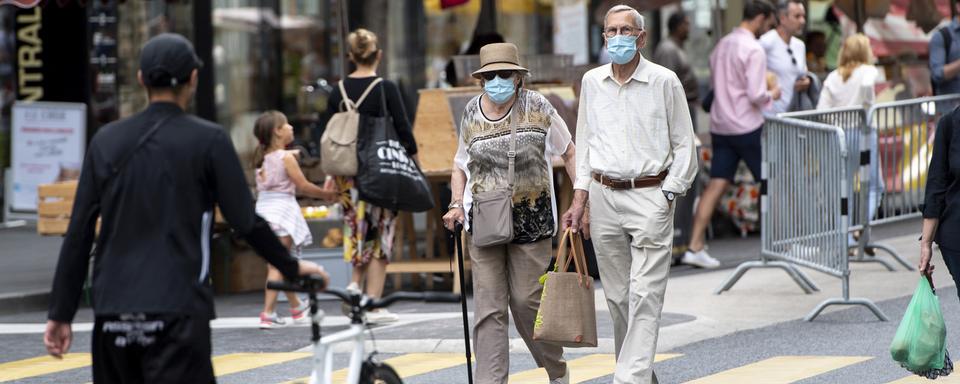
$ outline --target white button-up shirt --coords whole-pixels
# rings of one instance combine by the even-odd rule
[[[662,190],[682,194],[690,187],[697,172],[697,163],[693,129],[685,95],[680,81],[674,72],[641,57],[639,65],[626,83],[622,85],[615,80],[610,63],[591,70],[583,76],[580,98],[576,138],[577,144],[577,178],[574,189],[588,190],[594,172],[616,179],[630,179],[642,176],[654,176],[668,169],[669,174],[661,186]]]

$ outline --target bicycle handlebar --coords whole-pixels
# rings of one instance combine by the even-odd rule
[[[316,275],[300,277],[294,281],[268,281],[266,285],[267,289],[294,292],[320,292],[332,295],[349,304],[353,302],[352,297],[357,294],[342,289],[334,288],[326,288],[327,281],[322,276]],[[459,303],[462,295],[445,292],[412,292],[398,291],[379,299],[364,298],[361,302],[361,306],[364,310],[368,310],[388,307],[398,301],[413,301]]]
[[[461,298],[460,294],[456,294],[443,292],[405,292],[401,291],[392,293],[380,299],[372,299],[363,307],[366,309],[375,309],[388,307],[397,301],[412,301],[439,302],[458,303]]]
[[[323,291],[326,287],[328,281],[321,275],[312,274],[307,276],[302,276],[293,281],[268,281],[266,285],[266,289],[293,292],[304,292],[306,293]]]

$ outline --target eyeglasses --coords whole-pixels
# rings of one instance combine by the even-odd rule
[[[509,70],[503,70],[499,71],[493,71],[485,72],[481,73],[482,78],[488,81],[492,81],[495,77],[499,77],[502,79],[508,79],[515,75],[515,71]]]
[[[608,38],[612,38],[618,35],[633,35],[642,31],[642,29],[633,27],[626,26],[618,28],[614,27],[609,27],[604,30],[604,35]]]
[[[797,66],[798,64],[796,59],[791,48],[789,47],[787,47],[787,51],[789,55],[794,66]]]

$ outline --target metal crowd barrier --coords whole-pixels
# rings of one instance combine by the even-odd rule
[[[888,253],[909,270],[913,270],[912,266],[890,247],[870,241],[871,230],[873,226],[920,217],[925,194],[926,174],[930,159],[932,155],[933,137],[940,118],[960,105],[960,95],[955,94],[875,104],[867,114],[866,126],[870,129],[877,142],[877,150],[871,154],[871,161],[879,171],[862,178],[881,177],[879,185],[884,185],[881,196],[872,196],[880,202],[875,217],[870,217],[864,229],[861,241],[864,250],[880,249]],[[868,196],[861,199],[872,198]]]
[[[850,234],[848,245],[855,253],[850,261],[857,262],[878,262],[891,271],[895,270],[893,266],[885,260],[875,257],[875,249],[886,248],[881,245],[868,243],[868,237],[863,236],[864,227],[868,225],[870,218],[874,217],[877,206],[876,202],[870,198],[871,191],[877,196],[882,196],[883,180],[876,165],[877,147],[878,142],[875,130],[868,129],[867,120],[867,111],[860,106],[831,109],[794,112],[780,114],[779,117],[806,120],[839,127],[843,129],[846,137],[848,183]],[[891,255],[908,269],[913,268],[895,253]],[[860,233],[860,238],[855,240],[853,233]],[[859,176],[868,174],[873,175],[868,178]]]
[[[843,130],[846,138],[847,166],[848,183],[849,209],[851,223],[849,229],[851,231],[857,231],[862,229],[863,223],[860,212],[863,208],[860,199],[856,197],[860,189],[858,176],[859,168],[863,165],[861,159],[862,148],[870,148],[870,141],[864,142],[863,134],[868,133],[865,129],[866,123],[866,111],[861,107],[845,107],[833,109],[792,112],[779,114],[778,117],[804,120],[838,127]]]
[[[841,278],[843,286],[843,297],[828,299],[821,303],[805,318],[812,321],[825,307],[832,305],[862,305],[870,309],[880,320],[887,321],[886,317],[872,301],[862,298],[850,298],[849,287],[848,229],[850,225],[848,215],[848,143],[843,129],[835,126],[795,119],[768,118],[763,129],[763,154],[761,205],[761,232],[762,246],[760,260],[742,263],[715,293],[719,294],[729,289],[751,268],[779,268],[785,270],[806,293],[819,289],[795,266],[802,266]]]

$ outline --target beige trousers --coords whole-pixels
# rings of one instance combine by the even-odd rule
[[[613,383],[633,384],[658,383],[652,367],[656,349],[661,313],[671,259],[673,223],[673,208],[658,187],[618,190],[613,190],[593,181],[589,190],[591,233],[596,254],[600,276],[608,307],[613,320],[617,361]]]
[[[539,306],[542,288],[539,283],[539,278],[546,270],[551,259],[551,239],[547,239],[529,244],[515,244],[487,247],[470,246],[470,255],[474,294],[474,321],[473,337],[476,360],[476,384],[506,384],[509,373],[509,343],[507,309],[512,313],[515,326],[539,367],[544,367],[551,379],[563,376],[566,370],[562,347],[537,342],[533,340],[534,323]]]

